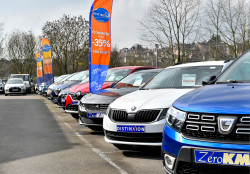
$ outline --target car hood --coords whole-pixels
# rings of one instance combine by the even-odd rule
[[[54,91],[55,90],[60,89],[62,90],[70,87],[80,83],[80,81],[65,81],[63,82],[62,82],[58,84],[53,86]]]
[[[89,82],[85,83],[84,83],[76,85],[71,88],[70,88],[69,92],[72,93],[76,93],[80,91],[82,92],[80,93],[89,93]],[[113,82],[104,82],[103,86],[102,84],[102,89],[106,89],[106,88],[110,87],[111,84],[113,84]]]
[[[239,84],[219,84],[206,86],[199,89],[191,92],[183,96],[174,102],[173,106],[181,110],[191,112],[209,113],[230,114],[245,114],[250,115],[250,83],[241,83],[243,84],[237,83]]]
[[[110,107],[113,108],[120,109],[124,109],[130,112],[132,107],[136,107],[136,108],[135,112],[142,109],[156,109],[161,108],[159,109],[165,108],[169,108],[175,100],[184,94],[194,89],[195,88],[183,89],[177,89],[169,88],[167,89],[163,89],[143,90],[139,90],[126,95],[119,98],[112,103],[111,103]]]
[[[111,103],[118,98],[122,96],[135,91],[139,89],[136,87],[127,87],[125,88],[119,88],[121,89],[114,88],[110,88],[103,90],[101,90],[97,93],[99,94],[88,94],[83,97],[82,96],[81,102],[87,104],[109,104]]]

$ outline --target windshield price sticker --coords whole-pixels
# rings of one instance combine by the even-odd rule
[[[79,105],[79,101],[73,101],[72,100],[71,105]]]
[[[218,152],[206,151],[202,151],[196,150],[195,153],[195,162],[198,163],[207,163],[214,164],[229,165],[248,166],[250,166],[250,153],[242,153],[224,152]]]
[[[88,113],[88,118],[103,118],[105,114],[106,113]]]
[[[141,126],[127,125],[117,125],[117,132],[134,132],[141,133],[145,132],[145,126]]]
[[[196,80],[196,74],[183,74],[182,77],[182,86],[195,86]]]

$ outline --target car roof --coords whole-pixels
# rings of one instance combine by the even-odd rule
[[[137,69],[140,68],[138,69],[143,68],[153,68],[155,67],[141,66],[122,66],[124,67],[120,67],[110,68],[111,69]]]
[[[169,67],[165,68],[167,69],[172,68],[183,67],[198,66],[217,66],[221,65],[223,66],[225,64],[224,61],[207,61],[203,62],[199,62],[189,63],[184,64],[176,65]]]
[[[133,73],[139,73],[143,72],[147,73],[152,72],[159,72],[163,70],[164,69],[150,69],[146,70],[139,70]]]

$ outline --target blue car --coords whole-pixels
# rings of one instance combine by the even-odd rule
[[[166,117],[167,122],[164,129],[162,151],[163,163],[166,173],[195,174],[211,173],[236,174],[250,174],[250,50],[238,58],[218,77],[211,77],[210,81],[204,84],[210,84],[188,93],[176,100],[168,111]]]

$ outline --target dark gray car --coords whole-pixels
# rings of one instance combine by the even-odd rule
[[[111,88],[110,88],[103,90],[98,91],[98,93],[92,94],[88,94],[83,97],[82,98],[80,102],[79,109],[79,124],[82,124],[94,130],[102,130],[103,118],[104,114],[106,114],[106,111],[110,103],[111,103],[118,98],[122,96],[135,91],[139,89],[140,86],[142,86],[158,73],[162,70],[160,69],[154,69],[152,70],[145,70],[139,71],[129,75],[120,81]]]

